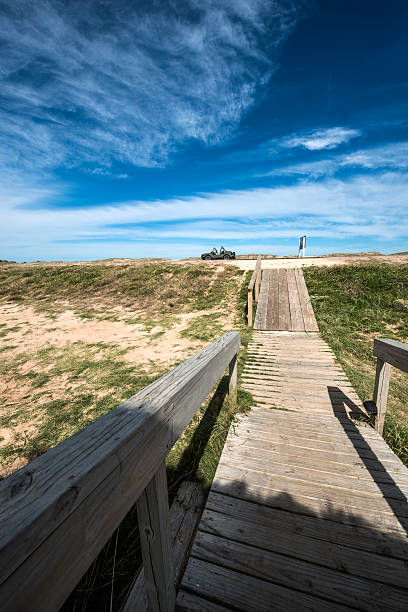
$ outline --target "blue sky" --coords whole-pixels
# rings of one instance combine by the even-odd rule
[[[89,259],[115,257],[188,257],[222,244],[240,253],[253,252],[296,254],[298,236],[308,235],[309,254],[370,250],[389,252],[408,250],[408,4],[404,1],[225,0],[136,1],[126,0],[17,0],[0,2],[0,206],[2,217],[2,258],[20,261]]]

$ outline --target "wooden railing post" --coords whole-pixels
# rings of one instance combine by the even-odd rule
[[[376,421],[376,429],[382,436],[384,425],[384,421],[386,412],[390,375],[390,364],[379,358],[377,358],[376,374],[373,400],[377,408]]]
[[[255,289],[255,302],[258,303],[259,293],[259,287],[261,271],[261,256],[258,256],[252,276],[250,282],[248,286],[248,326],[252,328],[253,320],[253,301],[254,287]]]
[[[257,263],[257,272],[255,284],[255,299],[256,303],[258,303],[259,297],[259,291],[261,279],[261,256],[258,256]]]
[[[137,501],[137,510],[142,552],[146,592],[150,612],[173,612],[175,607],[175,589],[171,537],[166,469],[164,461],[161,466],[147,486]]]
[[[253,294],[252,287],[250,290],[248,287],[248,326],[252,328],[253,310]]]
[[[229,395],[231,399],[236,400],[237,388],[237,354],[235,354],[229,365]]]

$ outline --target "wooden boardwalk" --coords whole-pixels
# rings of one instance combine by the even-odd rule
[[[263,332],[254,332],[243,376],[244,385],[257,402],[249,414],[230,430],[192,548],[191,554],[178,594],[178,609],[200,611],[303,611],[340,612],[348,610],[377,611],[408,611],[408,470],[394,454],[376,431],[355,419],[364,414],[364,409],[341,368],[337,365],[328,347],[317,333]]]
[[[274,269],[263,271],[259,300],[253,329],[264,330],[280,330],[305,332],[317,332],[318,328],[307,290],[302,271],[298,269]]]

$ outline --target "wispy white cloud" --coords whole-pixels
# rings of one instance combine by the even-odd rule
[[[303,180],[294,185],[271,188],[224,192],[171,200],[118,202],[109,206],[58,210],[35,210],[10,208],[2,213],[9,235],[4,247],[10,258],[16,258],[15,253],[30,248],[36,259],[54,244],[54,258],[58,258],[61,241],[69,240],[76,244],[72,252],[83,258],[84,251],[89,252],[89,244],[94,243],[93,257],[105,255],[106,251],[101,242],[128,242],[128,253],[139,256],[146,252],[172,256],[186,255],[184,241],[196,246],[188,254],[200,251],[202,240],[208,243],[228,241],[233,246],[243,241],[252,242],[256,251],[267,240],[275,245],[284,240],[292,239],[305,232],[311,237],[334,244],[339,239],[345,242],[359,238],[368,245],[372,239],[392,243],[408,236],[407,202],[408,176],[401,172],[382,172],[374,175],[358,176],[348,180],[329,178],[319,182]]]
[[[162,166],[179,146],[194,139],[208,146],[228,137],[254,102],[257,92],[268,80],[276,67],[279,48],[299,17],[299,9],[307,0],[279,0],[269,3],[262,0],[216,0],[154,3],[150,5],[119,0],[106,1],[14,0],[9,2],[0,1],[0,73],[2,104],[0,115],[0,163],[9,166],[13,164],[40,170],[62,166],[87,165],[91,168],[108,168],[115,160],[140,166]]]
[[[378,171],[387,169],[403,171],[408,169],[408,141],[395,142],[380,146],[375,146],[363,149],[359,149],[347,154],[336,154],[328,158],[307,162],[291,164],[273,170],[269,172],[256,175],[259,176],[303,176],[309,178],[316,178],[333,176],[340,170],[347,170],[356,171],[367,170]]]
[[[224,159],[229,162],[242,163],[272,160],[278,160],[284,158],[290,158],[299,153],[299,150],[317,151],[334,149],[363,134],[362,130],[356,128],[342,127],[322,128],[298,132],[283,136],[274,137],[262,142],[253,148],[248,150],[235,151],[226,155]]]
[[[355,138],[361,135],[361,130],[342,127],[331,127],[333,128],[320,129],[300,134],[294,134],[280,140],[279,145],[288,148],[293,148],[302,147],[312,151],[326,149],[333,149],[348,142],[353,138]]]

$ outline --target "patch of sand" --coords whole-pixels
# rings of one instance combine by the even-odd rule
[[[171,328],[166,329],[159,324],[148,332],[143,324],[127,324],[124,320],[112,321],[80,318],[71,310],[67,310],[52,319],[43,314],[36,312],[34,308],[12,304],[0,305],[0,321],[10,327],[19,327],[14,331],[10,331],[3,339],[3,345],[16,347],[7,352],[8,356],[16,356],[21,353],[34,351],[49,346],[62,347],[68,343],[82,342],[95,344],[100,343],[113,344],[121,348],[130,349],[122,358],[134,363],[154,361],[161,365],[181,359],[190,351],[191,347],[200,347],[201,342],[181,337],[180,333],[192,319],[205,315],[224,313],[219,310],[204,310],[177,315]],[[229,324],[235,313],[225,313],[224,323]],[[130,314],[127,310],[118,314],[124,318],[129,318]],[[30,370],[31,364],[27,362],[26,371]],[[164,332],[159,336],[155,335]]]

